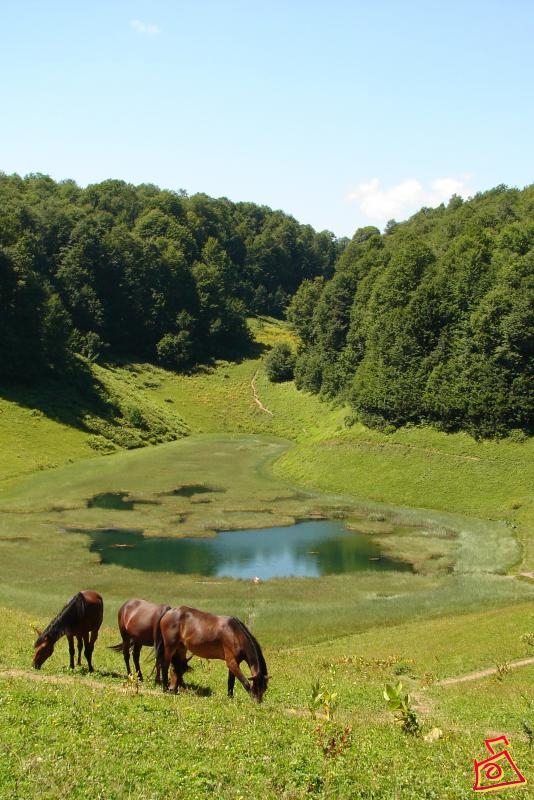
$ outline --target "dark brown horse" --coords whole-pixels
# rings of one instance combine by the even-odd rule
[[[176,692],[179,686],[184,687],[183,675],[187,668],[186,651],[207,659],[220,659],[226,662],[228,669],[228,696],[232,698],[236,676],[253,700],[260,702],[267,687],[268,676],[266,664],[259,643],[244,624],[235,617],[216,615],[185,606],[181,606],[167,611],[160,620],[157,641],[157,660],[162,672],[162,679],[164,691],[168,688],[168,666],[172,662],[175,673],[175,680],[171,690]],[[245,660],[251,671],[250,681],[241,670],[240,665]]]
[[[170,605],[158,605],[142,599],[134,598],[125,602],[118,611],[118,625],[122,639],[122,642],[110,648],[118,652],[122,651],[128,675],[131,675],[130,664],[130,650],[132,650],[134,665],[139,680],[143,680],[139,659],[142,646],[154,646],[156,633],[161,617],[170,609]],[[156,682],[160,683],[158,666]]]
[[[40,669],[43,663],[52,655],[56,641],[66,634],[69,644],[70,668],[74,670],[74,657],[75,651],[74,640],[76,636],[77,642],[78,656],[77,665],[81,666],[81,651],[84,646],[84,654],[88,664],[89,672],[93,672],[92,657],[94,647],[103,618],[103,600],[100,594],[94,591],[89,590],[79,592],[71,599],[38,637],[34,645],[33,667]]]

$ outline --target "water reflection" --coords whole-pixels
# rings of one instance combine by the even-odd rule
[[[411,570],[410,565],[384,557],[371,537],[348,531],[340,520],[303,521],[294,526],[242,531],[224,532],[212,539],[193,539],[145,538],[139,531],[119,530],[96,531],[91,533],[92,543],[90,550],[100,552],[103,562],[149,571],[167,571],[183,574],[197,574],[214,577],[224,576],[247,579],[258,577],[263,580],[275,577],[303,576],[310,577],[367,570]]]

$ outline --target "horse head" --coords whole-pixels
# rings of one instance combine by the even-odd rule
[[[35,648],[33,659],[33,665],[35,669],[40,669],[43,663],[52,655],[54,648],[54,643],[48,636],[40,636],[36,641],[34,646]]]
[[[268,687],[269,676],[262,673],[258,673],[250,678],[250,694],[253,700],[261,704],[264,694]]]

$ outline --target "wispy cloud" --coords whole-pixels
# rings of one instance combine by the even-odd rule
[[[374,178],[367,183],[361,183],[348,193],[347,199],[357,203],[360,209],[365,216],[378,223],[384,223],[391,219],[403,220],[424,206],[433,207],[449,200],[452,195],[456,194],[465,198],[473,194],[467,184],[470,176],[466,175],[459,178],[447,177],[435,179],[426,189],[420,181],[414,178],[408,178],[393,186],[386,188],[381,188],[379,178]]]
[[[159,34],[161,31],[158,25],[151,23],[145,23],[137,19],[133,19],[135,20],[131,20],[130,24],[133,29],[140,34],[147,35],[151,36]]]

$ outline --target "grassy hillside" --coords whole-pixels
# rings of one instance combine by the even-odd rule
[[[532,442],[476,442],[467,437],[408,427],[388,436],[344,424],[347,409],[327,405],[287,384],[268,383],[259,357],[185,377],[144,365],[93,367],[105,397],[113,398],[102,417],[94,396],[81,413],[74,397],[47,389],[33,398],[4,394],[0,409],[0,561],[2,565],[0,647],[0,798],[160,800],[169,796],[237,798],[431,798],[462,800],[473,790],[473,758],[485,759],[484,739],[506,733],[514,760],[532,784],[533,666],[512,669],[514,660],[534,655],[533,582],[505,573],[533,570]],[[418,564],[419,573],[366,573],[260,583],[146,572],[102,564],[88,548],[87,530],[131,526],[147,534],[179,533],[180,519],[187,519],[186,531],[204,535],[220,527],[252,527],[324,512],[343,513],[358,529],[375,530],[383,546]],[[263,648],[272,680],[262,706],[253,705],[239,686],[233,702],[226,700],[226,672],[223,664],[193,659],[188,691],[174,698],[126,679],[121,657],[106,648],[117,641],[116,611],[130,595],[236,614],[254,630]],[[95,651],[96,673],[90,678],[83,667],[69,674],[65,639],[39,674],[30,671],[34,625],[43,627],[76,590],[96,587],[105,596],[105,623]],[[400,680],[410,693],[422,736],[405,735],[385,705],[383,686]],[[88,506],[88,501],[99,493],[128,492],[128,511]],[[255,323],[258,342],[266,346],[288,335],[282,325],[266,321]],[[441,684],[439,680],[491,667],[495,674],[462,683]],[[204,485],[202,498],[168,491],[186,485]],[[401,536],[386,533],[393,518],[405,525]],[[133,447],[150,440],[163,442],[157,449]]]
[[[225,699],[225,667],[217,662],[193,661],[194,670],[187,677],[191,689],[177,696],[165,696],[148,683],[141,687],[125,679],[121,657],[105,648],[117,640],[116,631],[104,628],[95,651],[96,672],[90,677],[79,667],[72,677],[66,672],[66,646],[64,640],[38,676],[27,672],[29,651],[24,633],[35,619],[20,612],[3,612],[0,688],[3,723],[0,735],[0,788],[5,799],[66,797],[76,800],[91,798],[153,800],[173,796],[232,798],[256,796],[267,798],[391,798],[460,800],[470,795],[474,781],[473,759],[485,759],[484,739],[506,732],[515,764],[531,779],[532,755],[525,729],[534,722],[528,701],[534,668],[506,669],[505,662],[513,655],[525,656],[525,648],[516,632],[532,630],[531,608],[522,606],[503,615],[484,611],[465,617],[400,626],[337,639],[320,647],[275,648],[268,640],[262,642],[272,680],[262,706],[253,705],[239,686],[233,701]],[[382,694],[385,683],[400,681],[410,693],[422,736],[405,735],[386,707]],[[464,683],[440,685],[437,679],[481,665],[501,666],[497,674]],[[330,720],[325,715],[326,703],[313,701],[312,683],[330,696]]]

